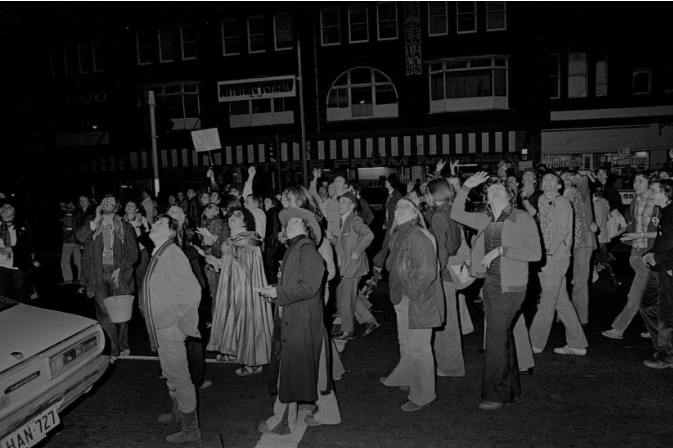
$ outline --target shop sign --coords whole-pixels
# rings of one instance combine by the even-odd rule
[[[579,155],[546,155],[542,157],[542,162],[546,167],[551,169],[564,168],[569,168],[582,169],[582,154]]]
[[[404,15],[405,47],[406,71],[407,76],[422,74],[421,43],[421,19],[419,2],[404,2]]]
[[[229,102],[256,99],[266,99],[296,96],[296,81],[294,76],[283,76],[279,77],[259,78],[252,79],[229,81],[223,81],[218,83],[218,102]]]

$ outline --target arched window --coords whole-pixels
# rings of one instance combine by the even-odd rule
[[[389,78],[381,71],[368,67],[355,67],[339,75],[330,88],[327,97],[327,121],[332,121],[373,118],[386,118],[398,116],[398,98],[395,87]]]

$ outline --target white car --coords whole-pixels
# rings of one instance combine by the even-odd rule
[[[29,306],[0,296],[0,448],[29,448],[36,444],[60,424],[59,414],[78,397],[90,390],[92,386],[104,373],[109,365],[108,357],[101,354],[105,344],[104,332],[96,321],[80,316]]]

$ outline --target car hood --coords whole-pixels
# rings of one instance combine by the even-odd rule
[[[18,304],[0,312],[0,373],[5,370],[51,347],[91,326],[96,325],[96,321],[80,316],[35,307],[22,304]],[[21,353],[20,359],[12,355],[12,353]]]

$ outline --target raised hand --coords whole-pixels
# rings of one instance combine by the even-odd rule
[[[444,167],[445,167],[446,163],[445,161],[441,160],[440,160],[436,162],[436,171],[441,172]]]
[[[248,173],[250,178],[254,177],[256,174],[256,170],[255,166],[250,166],[248,169]]]
[[[487,181],[490,177],[488,173],[484,171],[481,171],[466,179],[463,185],[468,188],[473,188]]]

